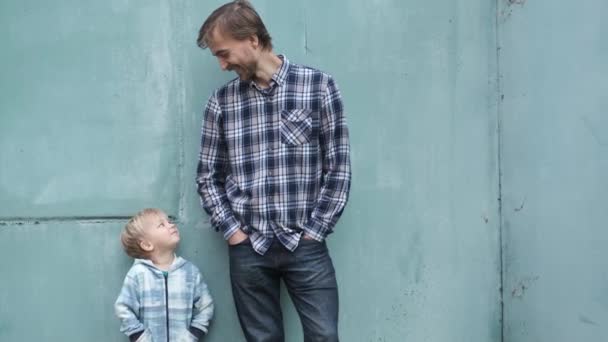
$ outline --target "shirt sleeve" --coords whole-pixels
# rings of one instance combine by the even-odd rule
[[[214,303],[207,286],[198,270],[197,271],[197,279],[195,287],[195,291],[193,307],[193,316],[191,324],[191,327],[203,331],[201,332],[207,333],[209,325],[214,313]]]
[[[222,231],[225,239],[227,239],[231,236],[239,229],[241,225],[234,215],[226,195],[225,188],[225,178],[228,167],[227,149],[223,133],[222,126],[221,110],[215,94],[210,97],[205,110],[201,138],[201,146],[196,180],[198,192],[201,198],[201,204],[204,209],[210,216],[210,220],[213,227],[218,231]]]
[[[125,278],[122,289],[115,303],[115,313],[121,322],[120,331],[129,337],[143,332],[145,328],[138,316],[140,307],[140,297],[138,291],[138,284],[137,277],[129,272]]]
[[[320,114],[321,127],[320,134],[320,143],[322,158],[323,177],[319,195],[310,217],[304,228],[305,232],[313,238],[322,242],[332,231],[343,211],[348,200],[351,178],[349,134],[344,113],[343,105],[339,89],[330,76],[323,99]]]

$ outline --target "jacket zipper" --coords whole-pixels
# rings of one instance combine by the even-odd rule
[[[166,319],[166,330],[167,342],[169,342],[169,314],[168,295],[168,274],[164,274],[165,288],[165,299]]]

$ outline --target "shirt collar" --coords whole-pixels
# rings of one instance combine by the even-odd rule
[[[278,71],[271,76],[270,87],[266,89],[260,89],[256,83],[252,81],[248,81],[250,87],[254,87],[260,91],[265,92],[269,91],[273,89],[277,86],[283,85],[287,78],[289,68],[290,64],[286,56],[282,55],[277,56],[283,61]]]
[[[282,85],[285,81],[287,77],[289,66],[289,62],[286,56],[282,55],[278,55],[278,56],[283,62],[280,68],[279,69],[271,78],[273,80],[279,85]]]

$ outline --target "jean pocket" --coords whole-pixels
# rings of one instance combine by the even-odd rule
[[[296,146],[310,143],[311,139],[313,125],[312,124],[311,110],[307,109],[296,109],[291,111],[284,110],[281,112],[280,131],[281,142],[286,145]]]
[[[325,246],[325,241],[320,242],[314,239],[307,239],[301,238],[299,242],[299,245],[304,246],[317,247],[321,247]]]
[[[250,240],[248,236],[247,238],[242,241],[235,244],[229,244],[228,243],[229,247],[234,247],[248,245],[250,244]]]
[[[300,242],[305,243],[318,243],[320,242],[306,234],[302,234],[302,236],[300,238]],[[306,236],[308,237],[303,237]]]

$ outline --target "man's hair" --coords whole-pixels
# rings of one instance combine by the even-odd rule
[[[263,50],[272,50],[272,40],[262,20],[249,1],[245,0],[236,0],[225,4],[218,8],[206,19],[201,28],[197,40],[197,45],[203,49],[208,48],[213,31],[218,27],[223,34],[227,34],[237,40],[244,40],[252,36],[257,36]]]
[[[144,222],[145,218],[151,215],[163,215],[163,210],[152,208],[147,208],[142,210],[132,217],[125,226],[121,234],[121,241],[123,248],[127,255],[134,258],[147,258],[147,252],[141,248],[140,243],[144,236],[145,229]]]

